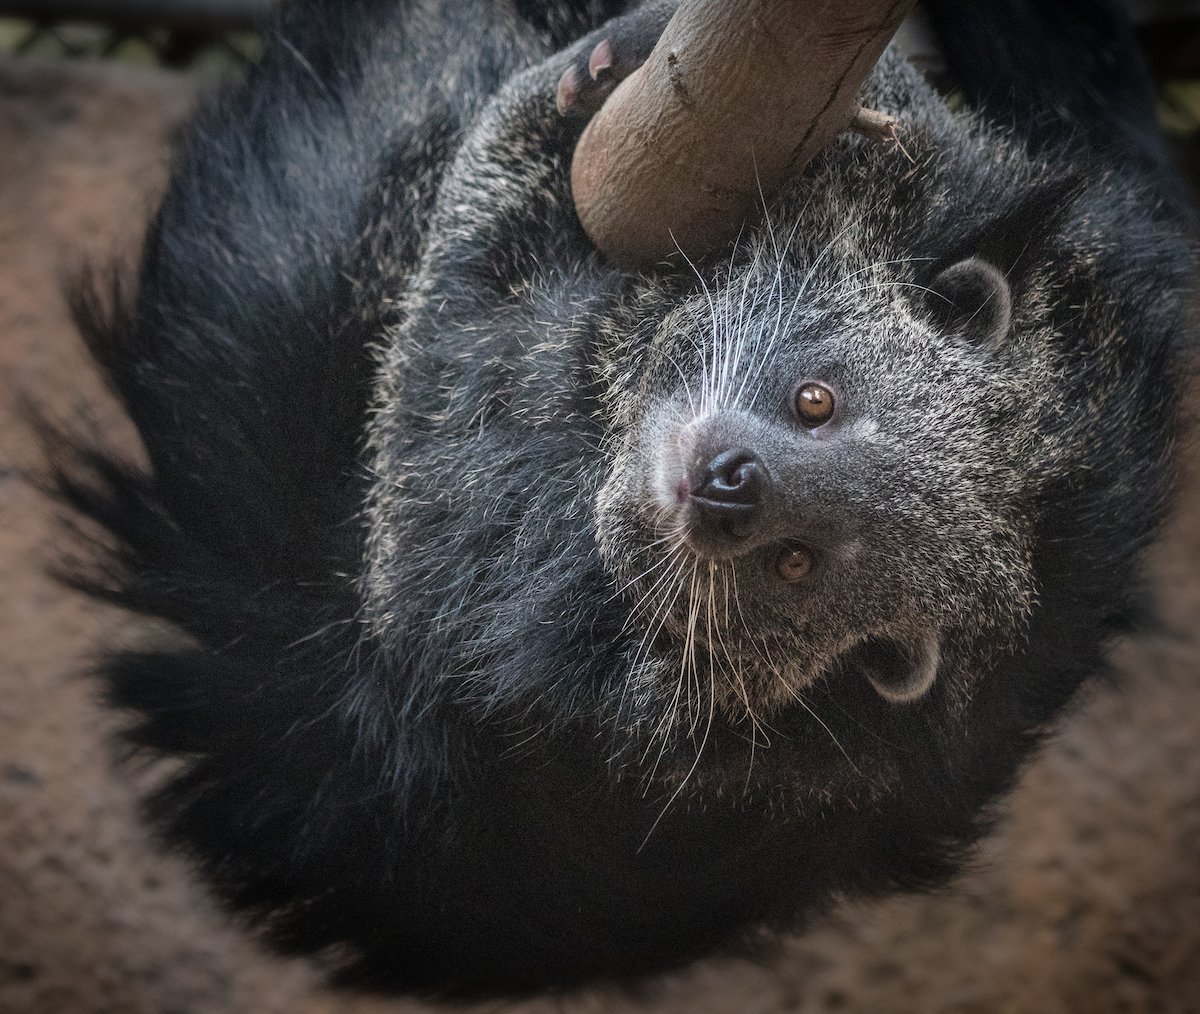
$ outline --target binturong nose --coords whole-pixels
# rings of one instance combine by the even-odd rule
[[[767,478],[766,469],[756,453],[743,448],[722,450],[708,462],[692,469],[689,476],[690,503],[695,513],[695,525],[709,535],[732,540],[740,540],[751,534],[760,515]]]

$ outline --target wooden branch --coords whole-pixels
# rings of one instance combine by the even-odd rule
[[[736,236],[743,224],[761,215],[761,203],[857,117],[860,86],[915,0],[683,0],[646,63],[621,83],[587,127],[577,147],[572,168],[572,186],[581,223],[602,252],[621,265],[644,267],[680,250],[698,257]],[[868,123],[859,115],[858,127],[880,131],[878,119]]]
[[[889,115],[880,111],[863,107],[859,107],[855,112],[848,126],[852,130],[870,140],[880,143],[896,143],[898,138],[896,121]]]

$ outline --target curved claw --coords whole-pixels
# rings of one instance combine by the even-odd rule
[[[588,59],[588,73],[593,81],[598,81],[603,73],[614,72],[614,67],[616,63],[611,39],[605,38],[595,46]]]

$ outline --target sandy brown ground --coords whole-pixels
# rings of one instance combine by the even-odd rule
[[[86,251],[105,250],[134,238],[161,178],[166,134],[191,103],[190,85],[174,77],[96,67],[0,62],[0,378],[0,524],[0,1012],[52,1014],[206,1014],[419,1011],[422,1005],[339,996],[324,990],[306,964],[269,957],[217,911],[182,863],[157,851],[136,816],[137,774],[114,766],[106,739],[114,726],[81,673],[94,648],[135,634],[132,621],[60,589],[43,572],[56,540],[48,506],[12,470],[32,457],[32,440],[14,405],[13,386],[41,395],[64,412],[90,403],[98,424],[128,441],[128,431],[107,401],[68,323],[59,275]],[[604,994],[525,1004],[521,1011],[771,1012],[833,1010],[899,1012],[1200,1011],[1200,455],[1194,450],[1177,520],[1155,564],[1166,630],[1120,649],[1121,686],[1096,688],[1026,774],[1002,828],[981,852],[975,870],[938,896],[843,908],[833,919],[763,964],[714,960],[623,997]]]

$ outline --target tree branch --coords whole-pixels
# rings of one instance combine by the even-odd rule
[[[839,133],[853,125],[879,136],[885,125],[858,107],[860,86],[915,0],[683,0],[647,61],[619,85],[587,127],[577,147],[572,168],[572,185],[580,221],[599,249],[616,262],[630,267],[652,264],[678,249],[698,257],[733,238],[744,223],[761,215],[761,203]]]

